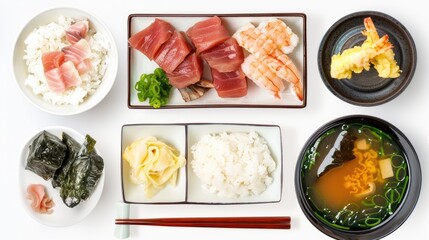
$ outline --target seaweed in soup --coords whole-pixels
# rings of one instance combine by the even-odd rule
[[[57,169],[53,177],[52,182],[52,186],[55,188],[60,187],[72,164],[77,157],[82,146],[82,145],[69,135],[63,131],[62,136],[62,141],[67,147],[66,157],[65,158],[60,168]]]
[[[104,165],[103,160],[100,156],[96,154],[94,148],[96,141],[90,136],[86,134],[85,140],[76,157],[72,163],[62,183],[60,191],[60,195],[63,201],[68,207],[72,208],[79,204],[83,200],[87,199],[92,193],[101,176]]]
[[[35,173],[41,177],[45,180],[48,180],[52,178],[56,170],[61,167],[62,163],[66,156],[67,146],[58,137],[53,134],[46,131],[44,131],[36,137],[31,144],[29,148],[29,153],[26,164],[25,169],[29,170]]]
[[[357,137],[347,132],[346,132],[341,140],[339,149],[336,149],[332,156],[332,162],[328,165],[325,168],[320,174],[319,177],[330,170],[331,169],[339,166],[343,164],[343,163],[354,159],[355,157],[353,153],[354,143],[356,141]]]

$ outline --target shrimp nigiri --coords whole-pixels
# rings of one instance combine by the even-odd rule
[[[257,28],[266,36],[274,42],[277,47],[284,53],[287,54],[291,53],[297,45],[299,41],[298,37],[284,21],[274,18],[260,23]]]
[[[245,59],[242,65],[242,69],[246,76],[250,79],[257,85],[260,87],[271,91],[276,98],[280,98],[279,92],[285,89],[284,81],[276,74],[276,72],[271,69],[263,62],[258,59],[253,55],[248,55]]]

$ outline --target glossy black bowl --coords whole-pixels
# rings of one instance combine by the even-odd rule
[[[298,159],[295,172],[295,188],[300,206],[305,215],[312,224],[323,233],[335,239],[352,239],[367,240],[379,239],[388,235],[401,226],[411,214],[418,200],[420,194],[422,177],[421,176],[421,169],[418,157],[412,145],[405,135],[397,128],[390,123],[375,117],[363,115],[351,115],[339,118],[327,123],[321,127],[308,139],[301,152]],[[304,181],[304,173],[303,168],[306,157],[311,148],[313,148],[319,138],[329,131],[340,126],[355,123],[377,128],[392,137],[392,139],[401,149],[404,155],[408,168],[408,181],[406,190],[401,201],[394,212],[380,223],[372,228],[361,230],[346,230],[340,227],[335,227],[316,217],[315,210],[312,204],[307,200]]]
[[[411,35],[405,27],[396,19],[384,13],[373,11],[363,11],[350,14],[340,19],[329,28],[323,38],[320,45],[318,55],[318,68],[323,81],[327,88],[336,96],[340,99],[351,104],[361,106],[373,106],[385,103],[395,98],[406,89],[413,77],[417,63],[417,53],[415,44]],[[340,80],[332,78],[330,74],[330,68],[332,56],[352,47],[362,44],[366,38],[361,32],[365,29],[364,19],[370,16],[380,36],[387,34],[391,43],[393,44],[393,50],[397,63],[401,70],[400,76],[396,78],[387,79],[379,77],[377,72],[372,66],[369,71],[364,71],[358,74],[354,73],[351,79],[344,79]]]

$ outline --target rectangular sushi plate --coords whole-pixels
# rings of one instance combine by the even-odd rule
[[[144,193],[144,186],[132,183],[129,175],[130,167],[123,159],[121,154],[121,179],[123,202],[134,204],[248,204],[280,202],[282,193],[283,163],[281,130],[279,126],[275,125],[241,124],[219,123],[181,123],[179,124],[133,124],[123,125],[122,129],[121,144],[121,152],[122,154],[127,146],[138,139],[153,136],[160,140],[177,149],[186,159],[186,165],[180,169],[176,186],[167,186],[151,198],[147,198]],[[273,158],[276,163],[276,169],[271,175],[273,181],[262,194],[247,197],[237,198],[233,198],[221,197],[215,194],[209,192],[202,187],[202,183],[193,171],[189,161],[192,161],[191,147],[204,135],[212,133],[229,132],[250,132],[254,131],[266,140]]]
[[[301,75],[303,90],[303,101],[299,100],[294,93],[291,84],[288,84],[286,88],[280,95],[280,99],[275,98],[272,93],[265,89],[260,88],[250,80],[248,80],[248,95],[238,98],[220,98],[214,89],[208,91],[200,98],[189,102],[185,102],[177,89],[173,88],[170,97],[168,104],[161,108],[224,108],[228,107],[241,108],[305,108],[307,100],[307,64],[306,53],[307,49],[306,42],[306,15],[302,13],[273,13],[271,14],[131,14],[128,18],[128,38],[134,34],[148,26],[157,18],[167,21],[171,24],[179,31],[185,31],[198,22],[213,16],[219,16],[231,35],[238,29],[246,24],[251,23],[256,26],[261,22],[265,21],[271,18],[277,18],[283,20],[299,38],[299,43],[292,53],[288,55],[296,66]],[[128,107],[131,109],[152,109],[148,102],[140,102],[137,96],[137,92],[134,87],[140,77],[143,73],[150,74],[159,66],[153,61],[151,61],[139,51],[128,46]],[[203,75],[203,79],[211,79],[209,68],[205,65]]]

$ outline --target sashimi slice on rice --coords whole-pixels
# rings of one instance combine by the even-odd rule
[[[24,42],[26,46],[24,58],[28,68],[28,75],[25,81],[25,85],[29,86],[35,94],[41,95],[45,101],[49,102],[55,105],[78,105],[84,102],[86,98],[94,93],[100,85],[107,68],[109,52],[111,47],[103,33],[96,31],[86,19],[74,19],[69,17],[59,16],[57,21],[35,28],[27,37]]]

